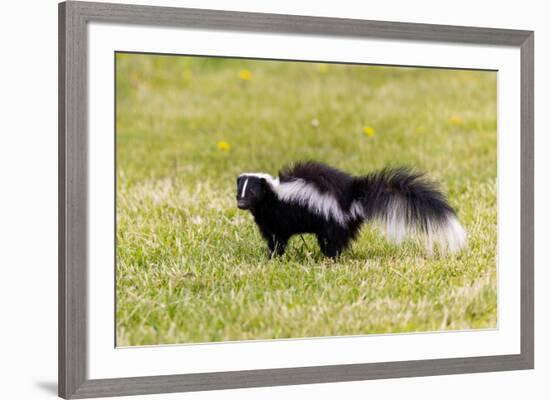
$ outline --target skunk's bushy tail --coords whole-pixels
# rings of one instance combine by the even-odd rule
[[[458,251],[466,245],[466,233],[458,220],[455,212],[443,194],[435,184],[425,179],[424,175],[405,168],[393,168],[380,171],[355,179],[354,201],[351,209],[352,213],[365,219],[380,222],[388,238],[394,242],[398,243],[408,237],[419,233],[425,235],[427,250],[431,254],[435,243],[441,253],[453,253]]]

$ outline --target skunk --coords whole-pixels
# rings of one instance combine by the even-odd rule
[[[441,253],[455,253],[466,245],[466,233],[458,220],[455,212],[437,186],[425,178],[424,174],[415,172],[407,168],[389,168],[363,176],[353,176],[332,167],[316,162],[301,162],[280,171],[277,179],[265,173],[244,173],[239,175],[237,181],[237,208],[250,211],[272,255],[282,255],[290,237],[296,234],[307,233],[315,234],[322,253],[327,257],[336,258],[358,234],[363,222],[380,222],[388,238],[395,243],[400,243],[407,237],[418,233],[424,235],[428,253],[432,255],[434,243]]]

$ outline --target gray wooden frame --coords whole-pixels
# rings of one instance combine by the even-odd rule
[[[80,398],[301,384],[511,370],[534,368],[534,106],[534,33],[530,31],[404,23],[206,10],[71,1],[59,4],[59,395],[64,398]],[[520,48],[521,60],[521,353],[494,356],[291,368],[94,380],[88,379],[86,367],[87,357],[87,175],[87,26],[89,22],[185,27],[208,29],[367,38],[375,38],[509,46]]]

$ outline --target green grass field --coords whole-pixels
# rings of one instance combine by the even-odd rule
[[[497,320],[496,241],[496,72],[317,64],[187,57],[117,54],[117,342],[119,346],[421,331],[494,328]],[[359,239],[335,262],[321,256],[314,237],[293,238],[284,257],[270,260],[251,215],[235,207],[236,176],[243,171],[263,171],[275,175],[281,166],[302,159],[316,159],[357,175],[387,166],[406,165],[425,171],[440,182],[469,234],[468,249],[452,257],[429,257],[415,241],[398,247],[387,242],[374,226],[365,225]]]

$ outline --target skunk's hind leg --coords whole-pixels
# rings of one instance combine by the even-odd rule
[[[326,256],[332,258],[337,258],[341,253],[345,247],[345,245],[336,241],[330,239],[324,236],[317,235],[317,240],[320,247],[322,253]]]
[[[322,253],[326,256],[332,258],[337,258],[347,246],[352,238],[350,234],[347,230],[343,229],[337,229],[331,228],[325,230],[322,232],[317,233],[317,240],[320,247]]]
[[[273,234],[266,238],[270,254],[271,257],[276,256],[281,256],[284,254],[288,240],[288,238],[284,238]]]

